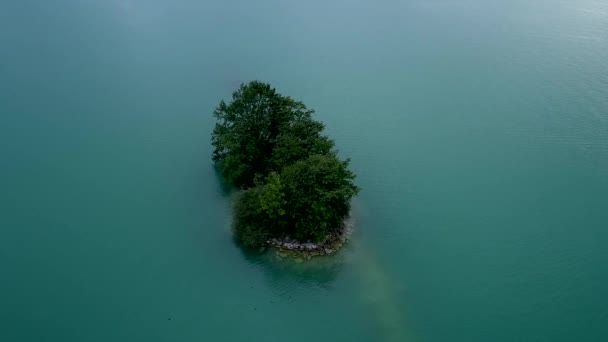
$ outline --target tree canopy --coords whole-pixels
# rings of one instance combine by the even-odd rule
[[[280,94],[268,84],[257,81],[242,85],[232,95],[232,101],[228,103],[221,101],[213,113],[217,121],[212,134],[213,158],[222,176],[232,184],[242,190],[235,202],[234,229],[237,240],[248,246],[263,246],[269,238],[289,236],[301,240],[320,240],[333,230],[341,228],[344,218],[348,215],[351,198],[360,190],[354,183],[355,175],[348,169],[349,160],[340,160],[334,148],[334,141],[323,134],[324,124],[311,118],[315,111],[309,109],[301,102]]]

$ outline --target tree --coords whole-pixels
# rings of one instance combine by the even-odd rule
[[[260,187],[256,187],[240,192],[235,201],[234,208],[233,229],[236,240],[247,247],[257,247],[265,245],[267,240],[271,237],[271,232],[268,228],[270,221],[267,215],[260,206],[259,193]]]
[[[277,170],[281,170],[283,167],[288,166],[299,160],[304,159],[313,154],[329,154],[334,147],[334,142],[327,137],[321,134],[324,128],[323,124],[310,118],[305,118],[286,125],[277,138],[275,147],[272,156],[272,166]]]
[[[279,94],[268,84],[257,81],[253,81],[246,85],[241,85],[239,89],[233,93],[231,102],[227,104],[222,100],[214,112],[217,122],[212,134],[212,145],[214,146],[213,159],[217,164],[221,174],[229,181],[237,187],[245,188],[253,186],[253,181],[256,174],[267,175],[271,169],[272,152],[277,142],[277,138],[284,128],[291,125],[300,120],[310,119],[312,111],[307,109],[304,104]]]
[[[275,172],[271,172],[265,185],[261,186],[261,190],[259,192],[259,199],[261,210],[268,215],[269,218],[275,222],[279,220],[281,216],[285,215],[284,207],[287,202],[284,200],[285,195],[283,191],[283,185],[281,182],[280,176]]]
[[[286,202],[280,177],[277,173],[272,172],[264,184],[259,179],[256,179],[256,186],[243,191],[237,197],[235,203],[235,211],[233,227],[237,240],[247,247],[256,247],[264,245],[271,236],[277,234],[286,224],[284,219]]]
[[[233,229],[237,240],[247,246],[254,247],[263,245],[272,237],[290,236],[302,240],[320,240],[333,230],[340,228],[349,211],[350,200],[360,190],[353,183],[355,176],[348,168],[349,160],[340,160],[335,153],[333,140],[323,135],[324,125],[311,117],[314,111],[307,109],[303,103],[279,94],[267,84],[256,81],[243,85],[234,92],[230,103],[221,102],[214,112],[217,122],[212,134],[213,158],[222,175],[232,184],[243,189],[235,201]]]
[[[353,183],[355,176],[348,168],[349,160],[341,161],[333,154],[313,155],[292,165],[285,168],[281,174],[285,189],[287,219],[289,223],[286,227],[286,233],[302,240],[318,240],[322,238],[333,229],[340,228],[344,219],[348,215],[350,199],[360,190]]]

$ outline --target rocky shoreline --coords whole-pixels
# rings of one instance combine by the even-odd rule
[[[343,227],[330,233],[325,239],[319,242],[301,242],[287,237],[279,239],[275,238],[268,241],[269,246],[275,251],[275,255],[280,258],[295,258],[295,262],[302,262],[305,260],[309,260],[315,257],[333,255],[349,241],[353,228],[352,220],[348,219],[344,222]]]

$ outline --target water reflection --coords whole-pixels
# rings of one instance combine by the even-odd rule
[[[213,168],[213,172],[215,175],[217,181],[218,187],[222,195],[228,198],[232,198],[230,197],[236,192],[234,188],[221,174],[217,166],[214,163]]]
[[[333,283],[344,266],[347,253],[346,249],[331,257],[315,257],[309,260],[299,260],[292,258],[281,258],[272,249],[256,250],[248,249],[241,247],[239,249],[247,261],[261,269],[268,280],[272,288],[279,290],[279,292],[290,292],[293,287],[323,288],[327,288]]]

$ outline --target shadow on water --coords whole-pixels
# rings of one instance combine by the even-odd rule
[[[236,190],[221,174],[216,164],[214,164],[213,167],[213,171],[216,177],[219,187],[220,190],[223,196],[227,197],[231,197],[236,191]]]

